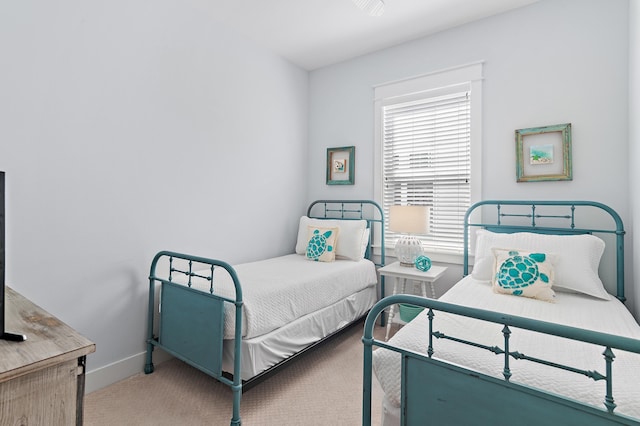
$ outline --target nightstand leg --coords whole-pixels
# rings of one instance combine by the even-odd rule
[[[387,327],[386,332],[385,341],[387,341],[389,337],[391,326],[395,313],[395,303],[389,307],[389,316],[387,319]],[[400,279],[396,277],[394,280],[393,295],[398,294],[398,283]],[[401,293],[405,292],[406,283],[406,279],[402,279],[402,284]]]
[[[387,341],[389,338],[390,330],[393,317],[394,313],[394,306],[396,305],[391,305],[390,309],[389,316],[387,319],[386,333],[385,337],[385,341]]]
[[[385,341],[387,341],[389,337],[391,326],[394,317],[395,311],[394,313],[395,304],[394,304],[390,306],[389,310],[389,314],[387,320],[386,330]],[[399,279],[398,278],[394,278],[393,295],[395,295],[397,290],[397,284]]]

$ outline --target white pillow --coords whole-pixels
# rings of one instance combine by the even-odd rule
[[[551,235],[521,232],[517,233],[495,233],[480,228],[476,233],[476,243],[474,264],[472,275],[476,280],[487,281],[492,279],[494,261],[492,248],[514,247],[524,250],[552,253],[556,254],[554,288],[570,290],[606,300],[610,300],[611,296],[606,291],[598,274],[599,264],[606,244],[599,238],[590,234],[576,235]]]
[[[308,241],[308,226],[325,227],[339,227],[338,239],[336,242],[336,258],[340,259],[361,260],[364,256],[363,245],[366,250],[366,244],[368,240],[368,236],[365,232],[367,224],[367,220],[316,219],[302,216],[299,223],[299,228],[295,253],[305,255]]]
[[[369,242],[370,234],[370,228],[365,228],[362,239],[360,257],[361,259],[365,257]]]

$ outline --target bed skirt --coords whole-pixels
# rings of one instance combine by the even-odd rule
[[[312,344],[342,328],[366,314],[377,300],[377,292],[375,284],[343,299],[332,305],[298,319],[278,329],[260,336],[243,341],[241,371],[242,380],[247,380],[253,377]],[[225,340],[223,346],[223,371],[233,371],[233,340]]]

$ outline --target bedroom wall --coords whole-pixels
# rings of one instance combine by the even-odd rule
[[[636,118],[640,116],[640,29],[640,0],[630,0],[629,21],[629,137],[630,154],[629,159],[629,173],[631,216],[631,229],[640,229],[640,168],[636,166],[640,163],[640,121]],[[640,265],[640,238],[636,237],[633,241],[631,263]],[[640,268],[634,268],[633,283],[640,283]],[[640,290],[635,292],[635,306],[640,308]]]
[[[226,29],[207,8],[199,8],[199,1],[137,0],[102,2],[36,0],[23,2],[3,2],[0,9],[0,170],[7,171],[7,284],[96,342],[98,352],[88,357],[88,391],[142,370],[145,345],[149,264],[156,252],[166,249],[220,258],[235,263],[293,251],[299,217],[306,210],[308,73]]]
[[[484,61],[482,143],[482,198],[530,199],[592,199],[608,204],[618,211],[626,223],[630,226],[629,206],[628,65],[629,4],[627,0],[542,0],[529,6],[315,71],[310,74],[309,171],[308,198],[353,197],[373,197],[373,147],[374,141],[373,86],[478,61]],[[572,122],[573,146],[573,181],[516,183],[515,174],[514,129]],[[327,147],[356,145],[356,185],[335,187],[325,185],[324,165]],[[453,284],[461,275],[461,267],[453,265],[445,284]],[[632,278],[632,262],[627,261],[627,278]],[[633,294],[631,290],[629,307],[633,310]],[[629,231],[628,248],[633,235]]]

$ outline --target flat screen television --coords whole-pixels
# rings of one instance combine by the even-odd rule
[[[14,341],[22,341],[26,340],[26,336],[19,334],[10,333],[5,330],[5,247],[5,172],[0,171],[0,339]]]

